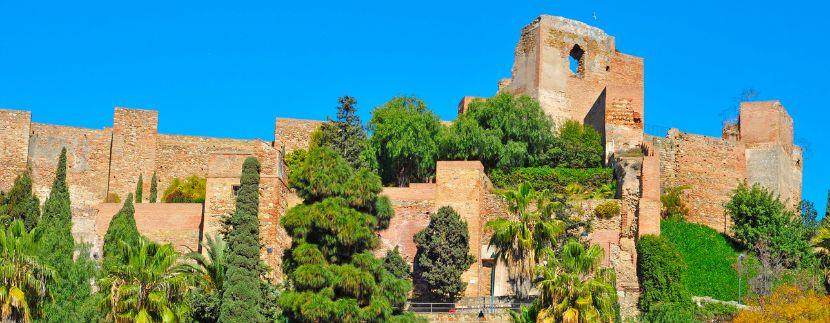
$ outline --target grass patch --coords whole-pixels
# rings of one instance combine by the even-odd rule
[[[693,296],[708,296],[724,301],[738,300],[738,277],[736,269],[737,257],[742,251],[729,239],[715,230],[702,225],[690,223],[680,220],[666,220],[661,221],[661,235],[676,245],[688,267],[685,278],[685,283],[688,290]],[[746,277],[751,277],[749,270],[745,270],[741,283],[742,295],[746,295],[747,289]],[[743,263],[745,269],[750,261],[745,259]]]

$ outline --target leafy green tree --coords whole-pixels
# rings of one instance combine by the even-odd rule
[[[42,235],[42,227],[36,227],[30,233],[26,230],[24,222],[20,220],[15,220],[7,226],[0,226],[0,318],[4,321],[15,321],[22,320],[26,322],[31,321],[37,304],[43,301],[52,291],[47,287],[57,276],[56,270],[38,257]]]
[[[260,165],[256,158],[250,156],[244,161],[236,203],[236,212],[228,219],[231,229],[227,237],[228,246],[227,257],[227,267],[223,287],[222,303],[220,311],[219,321],[226,322],[246,321],[257,322],[265,321],[260,301],[262,296],[260,277],[263,273],[263,266],[260,256],[260,225],[258,217],[259,199]]]
[[[814,203],[808,200],[802,200],[799,204],[799,212],[800,210],[801,221],[807,232],[808,237],[812,237],[818,227],[819,223],[817,219],[818,214],[816,209]]]
[[[383,259],[385,269],[397,278],[407,280],[411,279],[411,271],[410,266],[405,260],[400,253],[397,246],[392,250],[388,251]]]
[[[423,295],[419,295],[422,299],[445,302],[454,302],[463,294],[467,284],[461,278],[462,274],[475,262],[475,257],[469,254],[469,234],[467,224],[452,207],[444,206],[431,216],[428,226],[416,234],[414,238],[417,248],[415,260],[415,272],[416,280],[424,289]]]
[[[178,265],[177,270],[188,274],[196,285],[196,289],[190,294],[191,317],[198,322],[217,322],[219,318],[219,313],[221,302],[221,294],[225,278],[227,262],[227,244],[221,236],[212,237],[208,235],[203,246],[206,252],[202,253],[192,251],[184,256],[190,261]]]
[[[40,218],[40,202],[36,195],[33,194],[31,173],[28,170],[17,176],[11,189],[7,194],[0,195],[0,225],[7,226],[13,221],[18,219],[23,221],[27,230],[31,231],[37,224]]]
[[[137,184],[135,194],[135,203],[142,203],[143,195],[143,175],[140,174]]]
[[[385,183],[393,183],[402,187],[411,182],[425,182],[434,174],[436,160],[439,153],[439,144],[445,130],[438,117],[428,109],[423,101],[414,97],[395,97],[380,107],[376,108],[367,128],[373,133],[369,143],[380,167],[378,172]]]
[[[343,96],[338,99],[337,116],[336,120],[329,120],[321,125],[319,134],[315,143],[318,146],[326,146],[338,152],[353,168],[358,169],[368,166],[364,152],[368,146],[368,141],[366,132],[359,118],[356,113],[356,101],[353,97],[347,96]]]
[[[150,193],[149,202],[151,203],[155,203],[157,202],[158,194],[158,180],[156,172],[154,170],[153,175],[151,181]]]
[[[373,255],[370,251],[378,245],[377,231],[385,227],[380,223],[387,222],[392,215],[388,200],[377,197],[383,187],[378,176],[366,169],[354,170],[337,152],[325,147],[316,147],[311,149],[302,164],[290,171],[289,185],[305,201],[287,211],[281,222],[292,239],[291,248],[285,252],[283,268],[291,288],[280,295],[279,303],[287,320],[298,322],[368,322],[406,320],[414,320],[413,314],[395,315],[402,312],[411,284],[407,281],[396,277],[385,269],[384,262]]]
[[[507,262],[511,281],[518,296],[522,298],[529,296],[531,284],[534,274],[536,265],[540,260],[544,250],[552,247],[557,238],[565,232],[565,223],[553,217],[554,204],[548,202],[545,192],[536,192],[528,185],[523,183],[514,191],[508,191],[503,196],[508,205],[509,217],[492,220],[486,223],[486,228],[493,231],[489,245],[495,247],[497,259]],[[535,202],[536,208],[529,207]]]
[[[45,201],[43,212],[39,225],[43,228],[43,236],[41,249],[42,257],[46,263],[54,268],[59,272],[66,272],[72,263],[72,257],[74,249],[74,239],[71,233],[72,221],[70,197],[66,179],[67,163],[66,148],[63,148],[60,155],[56,172],[56,176],[51,189],[49,197]]]
[[[110,222],[104,237],[103,254],[103,259],[104,268],[108,270],[113,266],[118,264],[122,256],[120,253],[123,249],[121,246],[121,241],[132,246],[136,246],[140,239],[140,235],[137,228],[134,213],[135,213],[132,194],[128,194],[123,206],[113,217]]]
[[[639,304],[640,309],[645,312],[651,312],[655,306],[661,304],[674,303],[683,306],[691,307],[691,297],[684,284],[684,278],[687,268],[682,256],[675,246],[664,238],[652,235],[645,235],[639,239],[636,246],[637,250],[637,264],[639,277],[642,288]]]
[[[98,281],[102,292],[101,307],[109,321],[152,322],[159,321],[170,322],[176,322],[186,320],[189,316],[189,309],[187,305],[186,298],[189,288],[186,275],[175,270],[178,255],[170,244],[160,245],[141,237],[136,244],[129,244],[123,241],[118,241],[122,250],[118,254],[118,261],[110,269],[106,276]]]
[[[547,165],[550,161],[548,152],[554,145],[553,123],[541,108],[538,102],[528,96],[516,96],[506,93],[501,93],[494,97],[471,103],[468,110],[457,118],[449,128],[449,132],[441,146],[441,157],[447,159],[480,160],[487,169],[498,168],[506,169],[518,167]]]
[[[601,167],[604,159],[603,150],[602,139],[599,133],[589,125],[583,125],[573,120],[569,120],[558,126],[553,146],[549,152],[552,164],[558,167],[583,168]]]
[[[762,242],[769,248],[773,258],[780,259],[782,264],[789,268],[807,264],[813,260],[808,241],[808,232],[799,217],[795,216],[772,192],[756,183],[750,187],[743,182],[735,191],[729,202],[725,206],[726,212],[731,218],[734,224],[732,228],[736,239],[749,249],[754,250],[755,245]]]
[[[541,278],[538,283],[539,297],[536,301],[539,311],[537,318],[537,322],[612,322],[619,320],[619,316],[615,284],[616,280],[613,268],[599,268],[604,253],[601,247],[594,245],[587,248],[574,239],[570,239],[563,247],[562,251],[558,258],[553,255],[553,251],[549,249],[545,250],[548,255],[546,264],[540,266]]]

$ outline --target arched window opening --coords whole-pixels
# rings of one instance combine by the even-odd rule
[[[569,68],[572,74],[579,76],[582,76],[584,72],[584,50],[578,45],[574,45],[570,52],[569,59]]]

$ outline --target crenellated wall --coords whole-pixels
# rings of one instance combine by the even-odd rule
[[[33,190],[43,202],[49,194],[54,179],[58,161],[62,148],[67,148],[67,179],[73,208],[83,208],[103,202],[107,193],[107,187],[110,169],[110,145],[112,132],[110,128],[100,130],[32,123],[29,141],[29,148],[28,163],[32,170],[33,184]]]

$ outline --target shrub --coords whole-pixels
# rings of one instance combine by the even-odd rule
[[[680,253],[672,243],[661,237],[650,235],[645,235],[638,240],[636,247],[638,255],[637,260],[637,266],[640,280],[643,291],[640,297],[640,308],[645,312],[651,312],[653,307],[659,304],[675,303],[682,307],[690,305],[691,299],[684,283],[684,278],[687,267]]]
[[[498,188],[514,188],[523,183],[527,183],[537,191],[546,190],[554,192],[565,192],[567,185],[578,184],[584,192],[597,198],[607,198],[612,197],[616,190],[616,185],[612,168],[588,168],[584,169],[568,168],[554,168],[546,166],[534,167],[515,168],[509,171],[493,170],[489,177]]]
[[[732,321],[732,318],[740,311],[736,307],[728,304],[713,302],[709,303],[705,303],[701,306],[695,308],[695,316],[698,321],[703,322],[727,322]]]
[[[661,195],[660,200],[662,205],[661,210],[661,216],[665,219],[685,219],[689,213],[689,209],[682,200],[681,196],[684,190],[688,188],[687,186],[679,186],[675,187],[670,187],[665,190],[664,194]]]
[[[769,247],[773,259],[780,260],[782,265],[788,268],[809,264],[814,260],[808,241],[808,231],[799,218],[782,203],[779,198],[770,191],[756,183],[750,187],[743,183],[734,191],[733,196],[725,206],[726,212],[732,219],[734,224],[732,228],[736,239],[742,243],[750,250],[755,250],[756,245],[762,243]]]
[[[572,120],[568,120],[559,126],[554,141],[553,146],[549,153],[551,160],[551,164],[560,167],[586,168],[601,167],[604,159],[602,140],[600,134],[589,125],[583,125],[576,121]]]
[[[668,303],[659,303],[652,306],[650,311],[643,314],[643,322],[664,323],[668,322],[677,323],[691,323],[695,322],[694,304],[688,303],[681,303],[672,302]]]
[[[175,177],[171,183],[165,191],[163,197],[163,201],[167,203],[202,203],[205,201],[206,187],[206,178],[193,175],[183,181]]]
[[[691,223],[674,219],[661,220],[661,237],[674,244],[682,256],[683,260],[689,267],[684,274],[684,282],[687,289],[693,296],[707,296],[726,301],[739,299],[736,287],[738,283],[738,274],[735,267],[740,250],[736,249],[728,238],[715,230],[703,225]],[[748,277],[752,277],[749,263],[755,260],[746,259],[743,264],[746,269],[741,284],[742,294],[746,295]]]
[[[104,202],[107,203],[120,203],[121,201],[121,199],[119,195],[115,193],[108,193],[106,197]]]
[[[759,322],[826,322],[830,321],[830,296],[821,295],[811,290],[803,291],[796,287],[788,285],[782,285],[774,290],[772,294],[766,296],[755,302],[750,303],[751,307],[740,311],[733,321],[737,323],[748,322],[756,323]]]
[[[603,219],[607,219],[619,215],[620,211],[620,204],[616,201],[609,201],[595,207],[594,211],[594,215],[599,218]]]

